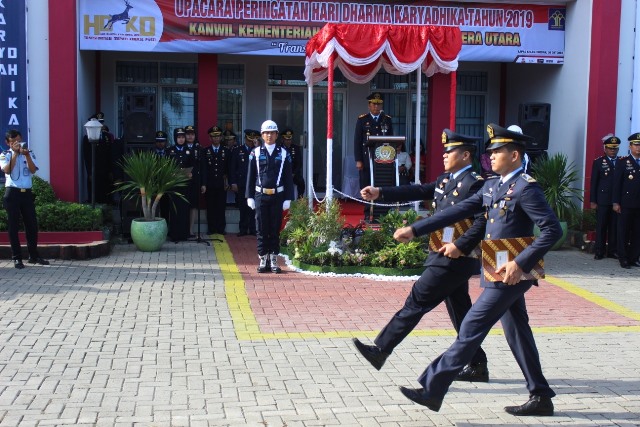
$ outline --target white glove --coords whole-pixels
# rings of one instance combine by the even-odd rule
[[[255,210],[255,200],[252,198],[248,198],[247,201],[247,205],[253,210]]]
[[[289,200],[285,200],[283,203],[283,210],[288,210],[290,207],[291,201]]]

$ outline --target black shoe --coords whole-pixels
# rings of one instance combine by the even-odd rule
[[[29,264],[50,265],[49,261],[46,260],[40,257],[37,258],[29,258],[28,261]]]
[[[356,338],[353,338],[353,342],[356,348],[361,354],[376,370],[380,370],[389,356],[389,354],[385,353],[378,347],[374,345],[366,345],[361,342]]]
[[[611,252],[613,253],[608,253],[607,256],[608,258],[617,259],[618,259],[618,256],[616,252]]]
[[[632,263],[629,265],[636,267],[640,267],[640,261],[636,261]]]
[[[247,235],[247,233],[245,232],[239,232],[238,234],[237,232],[237,237],[242,237]]]
[[[23,264],[22,260],[18,259],[14,259],[16,260],[13,260],[14,264],[14,267],[17,269],[21,269],[25,268],[24,264]]]
[[[621,260],[620,263],[621,268],[628,269],[630,269],[631,268],[628,262],[624,261]]]
[[[507,413],[518,416],[552,416],[554,413],[554,407],[551,398],[544,396],[532,395],[525,404],[518,406],[508,406],[504,408]]]
[[[486,362],[482,362],[480,363],[470,364],[464,367],[462,371],[455,377],[455,381],[482,382],[489,382],[489,373]]]
[[[400,390],[405,397],[412,401],[421,405],[425,406],[431,410],[437,412],[440,410],[442,404],[442,400],[433,398],[426,397],[424,394],[424,389],[422,388],[415,389],[399,386]]]
[[[595,256],[594,254],[594,259],[597,260],[601,260],[605,257],[601,254],[596,254]]]

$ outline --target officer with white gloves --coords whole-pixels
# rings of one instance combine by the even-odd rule
[[[258,272],[263,273],[269,271],[280,274],[281,270],[276,263],[280,248],[279,237],[283,210],[289,209],[290,203],[294,196],[293,185],[292,160],[288,151],[276,142],[278,134],[277,124],[270,119],[261,124],[261,135],[264,143],[252,150],[249,159],[249,165],[246,190],[247,205],[256,211],[257,248],[260,262],[258,268]]]

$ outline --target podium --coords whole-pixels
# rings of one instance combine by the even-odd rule
[[[370,181],[372,186],[380,187],[385,186],[396,186],[400,185],[399,176],[399,169],[397,159],[397,155],[398,145],[405,142],[405,136],[384,136],[368,136],[366,144],[369,151],[369,165]],[[370,205],[369,214],[369,220],[370,222],[387,213],[391,209],[387,206],[378,206]]]

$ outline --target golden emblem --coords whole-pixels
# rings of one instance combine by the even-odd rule
[[[374,159],[376,163],[383,163],[381,164],[391,163],[395,160],[396,152],[395,148],[388,144],[384,144],[376,148],[375,155]]]
[[[443,132],[442,135],[441,140],[442,138],[442,144],[446,144],[447,142],[447,136],[445,132]]]
[[[494,131],[492,127],[490,126],[492,125],[488,125],[487,128],[487,132],[490,138],[494,138]]]

